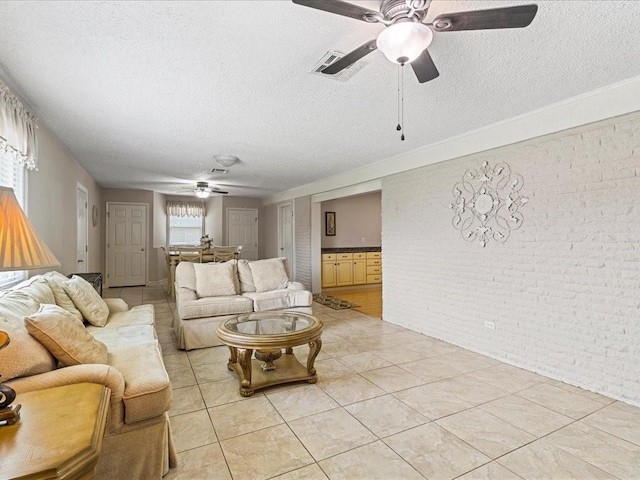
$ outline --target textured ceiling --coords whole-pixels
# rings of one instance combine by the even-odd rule
[[[327,50],[349,51],[375,37],[382,27],[295,5],[288,1],[262,1],[177,2],[0,2],[0,73],[99,183],[106,187],[137,188],[175,194],[189,189],[200,179],[228,188],[233,195],[262,197],[365,165],[507,119],[607,85],[640,75],[640,1],[538,1],[538,14],[530,27],[523,29],[435,34],[430,50],[441,77],[421,85],[407,68],[405,80],[405,141],[401,143],[397,130],[397,68],[376,51],[366,58],[368,65],[345,83],[308,73]],[[506,6],[532,2],[433,1],[427,20],[443,12]],[[215,154],[234,154],[242,160],[223,177],[209,174]],[[376,10],[380,2],[354,2]]]

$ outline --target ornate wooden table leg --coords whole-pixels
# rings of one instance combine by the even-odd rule
[[[238,348],[238,359],[242,372],[240,392],[241,396],[247,397],[253,395],[254,391],[251,388],[252,368],[252,364],[251,357],[252,359],[253,350],[249,349],[244,349]]]
[[[321,338],[314,341],[309,343],[310,350],[307,361],[307,373],[310,375],[316,375],[316,370],[314,367],[314,363],[316,358],[321,350],[322,342]],[[308,380],[308,383],[313,383],[317,382],[317,376],[316,378]]]
[[[293,347],[286,347],[285,352],[287,354],[293,354]]]
[[[238,361],[238,352],[236,347],[229,346],[230,354],[230,358],[229,358],[227,366],[228,370],[233,371],[234,369],[233,364],[236,364]]]

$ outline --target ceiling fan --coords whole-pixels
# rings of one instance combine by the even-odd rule
[[[348,17],[370,23],[382,23],[386,28],[373,40],[369,41],[323,69],[322,73],[333,75],[348,67],[374,50],[378,49],[392,62],[402,65],[410,63],[420,83],[435,79],[439,73],[427,49],[433,38],[433,32],[452,32],[456,31],[511,28],[520,28],[528,26],[534,19],[538,8],[535,4],[471,11],[458,12],[438,15],[431,23],[423,23],[432,0],[383,0],[379,11],[373,10],[338,0],[291,0],[296,4]]]
[[[208,198],[212,194],[218,194],[225,195],[229,193],[228,191],[224,191],[216,187],[210,187],[208,182],[201,181],[196,183],[196,188],[193,190],[198,198]]]

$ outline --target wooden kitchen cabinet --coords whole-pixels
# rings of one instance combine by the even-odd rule
[[[367,252],[367,256],[366,260],[367,264],[367,284],[374,284],[382,282],[382,257],[381,252]]]
[[[336,276],[336,254],[322,254],[322,287],[325,288],[335,287],[337,279]]]
[[[367,274],[366,258],[360,259],[353,259],[353,285],[359,285],[367,283]]]
[[[344,286],[353,285],[353,255],[350,253],[338,253],[336,263],[336,286]]]
[[[336,253],[322,254],[322,287],[327,288],[345,286],[382,283],[382,263],[381,252],[340,252]]]

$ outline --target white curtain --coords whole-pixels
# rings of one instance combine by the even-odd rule
[[[38,143],[36,131],[37,127],[37,119],[31,112],[26,109],[22,103],[16,96],[12,94],[7,85],[0,78],[0,150],[6,152],[18,162],[25,165],[30,170],[37,170],[37,164]]]
[[[205,207],[204,203],[200,202],[191,202],[171,201],[167,201],[167,215],[172,216],[176,216],[183,217],[187,216],[192,217],[205,217]]]

